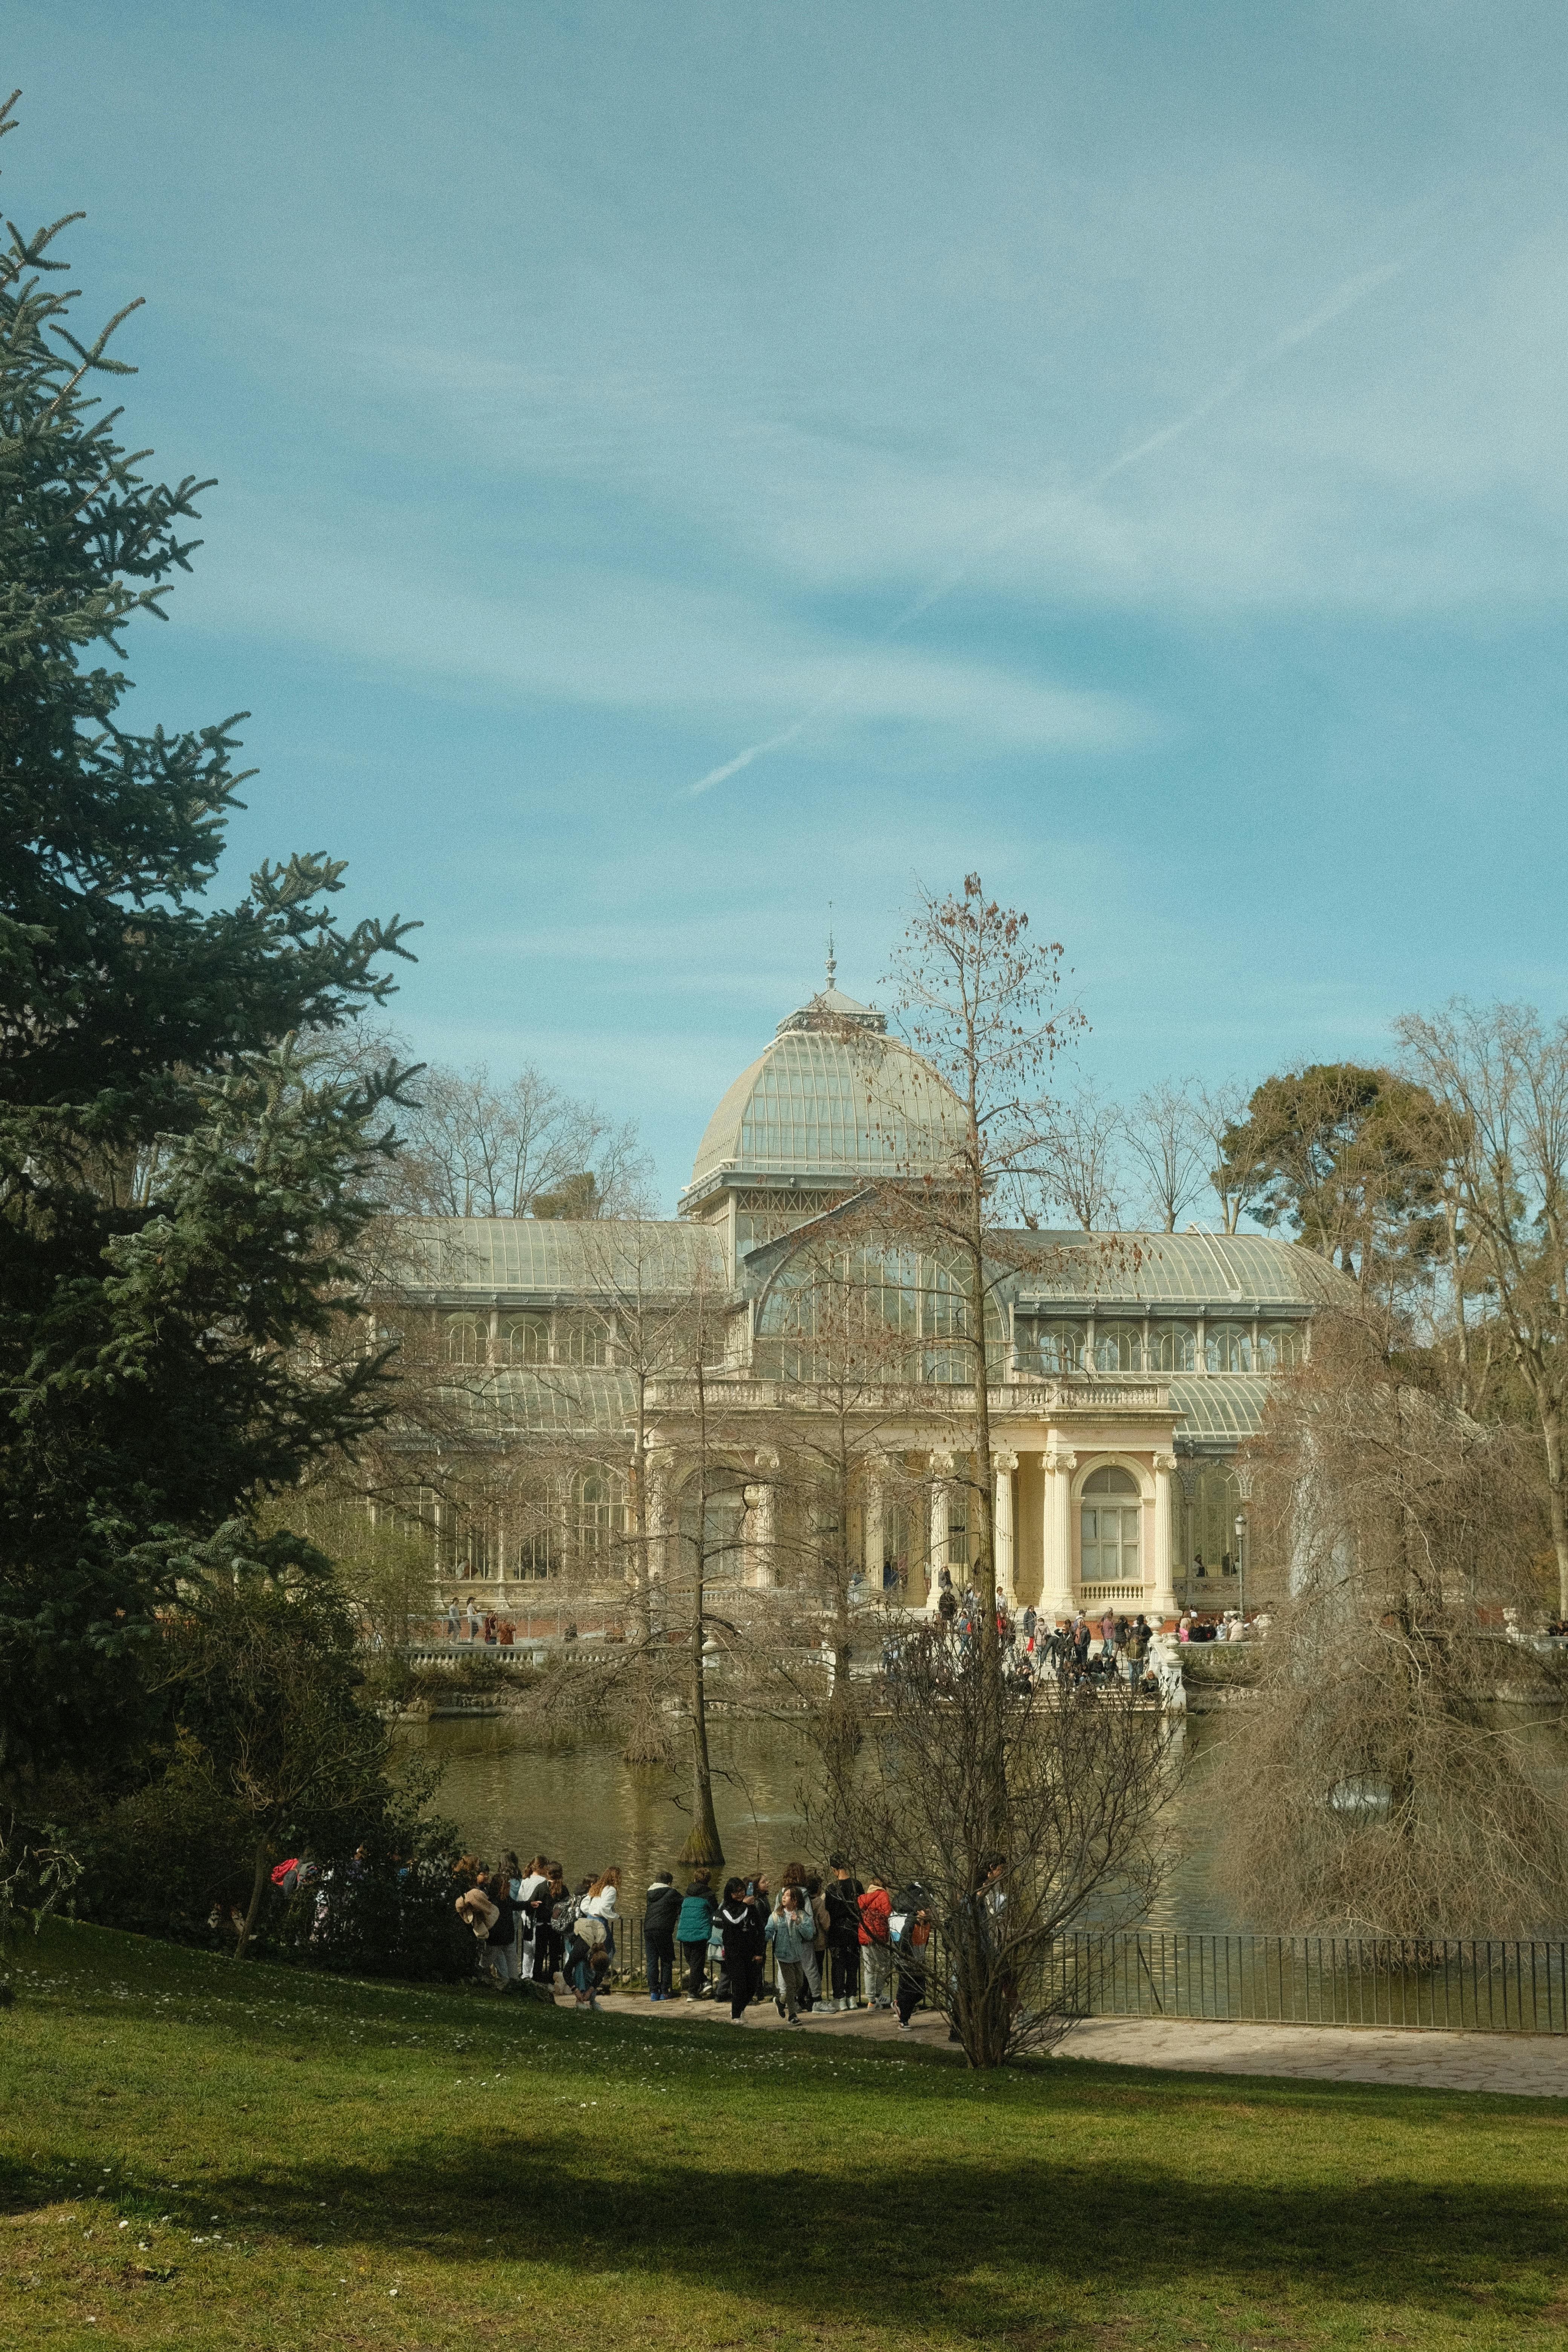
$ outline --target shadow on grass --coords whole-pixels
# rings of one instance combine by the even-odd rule
[[[1478,2312],[1477,2289],[1505,2285],[1522,2318],[1549,2299],[1563,2263],[1564,2197],[1554,2189],[1507,2189],[1476,2198],[1396,2182],[1320,2190],[1184,2183],[1162,2168],[943,2156],[940,2144],[915,2145],[895,2165],[867,2161],[840,2137],[826,2150],[799,2102],[786,2092],[747,2159],[678,2156],[646,2143],[618,2151],[613,2168],[586,2160],[567,2130],[531,2135],[480,2126],[474,2137],[425,2140],[355,2169],[324,2163],[290,2168],[288,2198],[300,2200],[301,2236],[318,2234],[305,2210],[323,2200],[341,2231],[368,2230],[379,2247],[462,2263],[518,2258],[557,2263],[576,2273],[632,2272],[698,2293],[722,2282],[762,2298],[823,2296],[838,2317],[921,2330],[939,2313],[950,2326],[987,2335],[1041,2326],[1090,2279],[1103,2293],[1236,2293],[1277,2305],[1307,2284],[1321,2300],[1409,2304],[1445,2316]],[[208,2178],[211,2189],[242,2210],[263,2198],[277,2230],[278,2180],[231,2169]]]

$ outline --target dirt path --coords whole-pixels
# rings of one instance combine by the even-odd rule
[[[1055,2055],[1180,2071],[1369,2083],[1522,2095],[1568,2097],[1568,2035],[1560,2037],[1263,2024],[1237,2025],[1183,2021],[1098,2019],[1073,2026]],[[769,2000],[751,2009],[742,2026],[731,2028],[727,2005],[678,2000],[652,2004],[644,1997],[613,1994],[602,2003],[605,2011],[664,2021],[702,2022],[728,2032],[793,2032],[824,2037],[861,2036],[947,2048],[947,2028],[938,2017],[918,2011],[909,2033],[900,2033],[892,2012],[860,2010],[847,2015],[815,2014],[788,2030]]]

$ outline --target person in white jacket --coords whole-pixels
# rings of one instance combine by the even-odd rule
[[[620,1879],[619,1868],[612,1868],[595,1879],[581,1907],[583,1911],[602,1920],[605,1929],[605,1953],[606,1965],[615,1958],[615,1924],[619,1916],[617,1906]]]

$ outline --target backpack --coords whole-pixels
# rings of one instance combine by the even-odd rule
[[[577,1940],[592,1952],[603,1946],[605,1940],[605,1928],[604,1921],[595,1915],[584,1912],[578,1915],[574,1924],[574,1932]]]
[[[575,1898],[568,1896],[556,1902],[552,1907],[549,1916],[551,1929],[556,1934],[564,1934],[573,1925],[577,1916]]]

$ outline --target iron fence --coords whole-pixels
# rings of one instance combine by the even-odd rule
[[[1194,2021],[1404,2028],[1414,2030],[1568,2034],[1568,1941],[1340,1938],[1146,1930],[1117,1933],[1078,1932],[1060,1938],[1052,1954],[1050,1999],[1079,2017],[1141,2017]],[[645,1942],[640,1920],[617,1919],[612,1977],[627,1987],[647,1981]],[[676,1979],[679,1990],[684,1957],[676,1947]],[[771,1990],[774,1971],[770,1949],[764,1979]],[[708,1967],[710,1983],[718,1970],[716,1953]]]
[[[1343,1938],[1145,1930],[1115,1934],[1077,1933],[1063,1938],[1056,1958],[1062,1992],[1078,2014],[1554,2034],[1568,2033],[1568,1942],[1454,1939]]]

